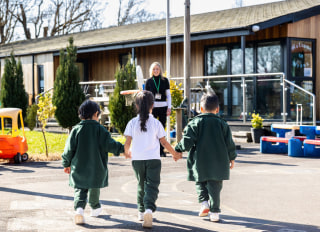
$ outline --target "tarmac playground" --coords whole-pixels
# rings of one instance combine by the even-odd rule
[[[197,201],[194,183],[186,181],[186,152],[183,159],[175,163],[170,156],[162,158],[162,171],[159,197],[157,201],[158,210],[154,215],[153,229],[142,229],[141,222],[137,222],[136,195],[136,180],[131,166],[131,162],[123,157],[109,157],[109,187],[102,189],[100,197],[103,209],[102,215],[97,218],[89,217],[90,209],[88,205],[85,211],[86,225],[77,227],[74,223],[73,198],[73,189],[68,186],[68,177],[63,171],[61,161],[47,162],[27,162],[19,165],[4,163],[0,164],[0,231],[162,231],[234,231],[238,232],[263,231],[293,232],[320,231],[320,158],[290,157],[284,154],[260,154],[259,149],[259,144],[241,144],[234,168],[231,172],[231,179],[224,182],[221,198],[221,207],[222,211],[219,223],[210,222],[208,217],[200,218],[197,214],[200,206]]]

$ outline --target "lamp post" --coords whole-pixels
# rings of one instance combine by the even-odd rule
[[[170,85],[170,65],[171,47],[170,28],[170,0],[167,0],[167,7],[166,26],[166,65],[167,77]],[[167,126],[166,124],[167,132],[167,141],[170,142],[170,116],[171,115],[167,116]]]
[[[184,25],[184,98],[187,98],[188,102],[187,113],[188,118],[190,118],[190,108],[191,104],[190,91],[190,0],[185,0],[185,6]]]

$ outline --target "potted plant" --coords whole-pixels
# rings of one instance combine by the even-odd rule
[[[263,122],[264,119],[261,118],[259,114],[253,113],[252,114],[252,121],[251,119],[252,126],[251,130],[252,138],[254,143],[260,143],[260,137],[264,135]]]
[[[181,89],[182,83],[178,84],[174,81],[170,80],[170,90],[172,102],[172,109],[170,117],[170,126],[171,130],[170,134],[171,138],[175,138],[176,136],[176,129],[175,131],[176,123],[176,108],[179,107],[183,99],[183,90]],[[166,76],[166,73],[163,75]]]

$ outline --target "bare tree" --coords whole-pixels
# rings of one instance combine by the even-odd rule
[[[143,9],[141,9],[141,7],[145,2],[145,0],[128,0],[126,6],[124,6],[124,2],[123,0],[119,0],[118,18],[117,21],[118,26],[135,23],[142,22],[150,21],[156,19],[156,15],[148,12]]]
[[[44,34],[48,34],[50,36],[60,35],[87,30],[101,28],[102,24],[100,17],[102,9],[107,5],[106,1],[101,3],[99,0],[17,0],[18,9],[12,12],[12,13],[22,27],[26,39],[30,39],[33,37],[30,32],[30,26],[33,27],[34,38],[39,38],[42,30],[45,30]]]
[[[54,17],[50,34],[51,36],[63,34],[67,34],[76,30],[82,31],[84,26],[86,22],[90,21],[90,13],[92,9],[93,4],[89,4],[93,1],[71,0],[66,1],[60,0],[51,0],[54,5]]]
[[[15,28],[17,21],[10,11],[14,10],[16,7],[16,5],[14,1],[10,0],[0,0],[0,44],[3,44],[11,41],[13,37]]]

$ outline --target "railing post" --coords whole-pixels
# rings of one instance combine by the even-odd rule
[[[245,76],[241,77],[242,81],[242,85],[243,105],[243,123],[246,123],[247,110],[246,109],[246,89]],[[246,43],[246,39],[244,35],[242,35],[241,38],[241,43],[242,57],[241,61],[242,65],[242,74],[245,74],[245,53]]]
[[[247,116],[246,101],[246,88],[245,77],[242,77],[242,89],[243,93],[242,91],[243,99],[243,123],[247,122],[246,121]]]
[[[283,91],[282,95],[283,93],[282,99],[283,97],[283,113],[282,111],[283,118],[283,122],[286,123],[287,116],[286,118],[287,112],[287,91],[285,79],[284,73],[281,78],[282,82],[283,89],[282,93]]]
[[[313,126],[316,126],[316,97],[313,93],[312,97],[313,101],[312,105],[313,103]]]

